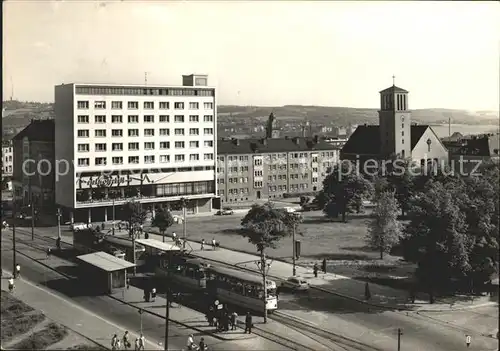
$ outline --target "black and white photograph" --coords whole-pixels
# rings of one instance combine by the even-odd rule
[[[499,351],[500,167],[500,4],[495,1],[384,1],[38,0],[7,0],[2,3],[3,37],[1,280],[1,350],[328,351]]]

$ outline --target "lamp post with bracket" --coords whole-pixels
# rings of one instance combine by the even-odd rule
[[[264,314],[264,323],[267,323],[267,278],[268,272],[271,266],[272,262],[267,263],[266,254],[262,252],[260,261],[255,261],[256,264],[258,268],[262,275],[263,281],[263,294]]]

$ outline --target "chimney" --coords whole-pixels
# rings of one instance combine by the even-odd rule
[[[239,139],[235,138],[232,138],[232,141],[234,145],[239,146],[240,144],[240,143]]]
[[[297,137],[295,137],[292,139],[295,144],[298,145],[300,144],[300,139]]]
[[[266,138],[262,138],[261,140],[261,144],[266,145],[267,145],[267,139]]]
[[[314,142],[316,145],[319,141],[319,137],[320,136],[316,135],[314,137]]]

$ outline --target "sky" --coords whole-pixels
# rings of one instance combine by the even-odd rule
[[[472,110],[499,110],[500,55],[500,4],[496,2],[399,2],[255,1],[251,2],[225,1],[40,1],[7,0],[3,2],[3,98],[13,97],[19,100],[52,102],[54,98],[54,85],[75,82],[142,84],[148,71],[148,84],[180,85],[182,74],[208,74],[209,85],[218,88],[218,104],[277,106],[289,104],[377,108],[379,104],[379,91],[391,85],[395,74],[396,85],[410,91],[409,108],[450,108]]]

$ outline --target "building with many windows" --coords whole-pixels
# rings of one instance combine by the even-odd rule
[[[53,118],[43,120],[34,120],[13,138],[13,183],[14,199],[22,208],[34,203],[36,209],[43,213],[44,212],[54,213],[55,197],[54,199],[55,176],[55,145],[54,141],[55,135],[55,127]]]
[[[7,178],[11,179],[13,172],[13,146],[12,139],[10,138],[4,137],[2,141],[2,179]]]
[[[234,203],[266,199],[270,200],[282,198],[287,194],[291,196],[296,196],[321,190],[323,181],[332,168],[339,160],[339,148],[327,143],[316,136],[312,138],[297,137],[293,138],[231,139],[219,139],[217,147],[217,175],[218,191],[222,204],[228,205]]]
[[[59,165],[70,161],[70,171],[64,175],[59,175],[56,184],[56,201],[76,221],[95,221],[110,220],[113,207],[134,199],[144,204],[153,211],[158,206],[176,207],[182,197],[188,201],[188,212],[202,212],[211,210],[212,200],[216,193],[216,177],[215,170],[216,150],[215,146],[217,121],[215,88],[207,86],[207,75],[189,75],[183,77],[183,86],[165,86],[82,84],[77,83],[55,86],[55,105],[56,125],[55,129],[56,161]]]

